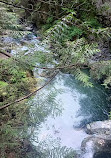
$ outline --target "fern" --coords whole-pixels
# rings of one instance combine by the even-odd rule
[[[85,73],[79,69],[76,69],[74,73],[75,74],[75,78],[80,81],[84,83],[84,85],[89,87],[93,87],[93,85],[90,81],[91,78]]]
[[[101,62],[97,62],[91,65],[91,74],[93,77],[94,78],[99,80],[102,79],[103,80],[103,84],[101,85],[104,85],[107,89],[111,84],[111,61],[99,61]]]
[[[78,19],[76,15],[76,13],[71,10],[67,12],[69,13],[69,14],[65,16],[51,28],[47,31],[45,35],[48,42],[50,42],[53,49],[52,49],[58,61],[62,61],[63,62],[59,64],[64,64],[65,62],[68,66],[68,64],[82,65],[80,64],[87,65],[89,64],[89,59],[95,54],[99,52],[100,52],[98,44],[98,41],[111,37],[111,28],[102,28],[102,26],[98,24],[98,21],[94,20],[94,17],[92,21],[82,21],[82,19]],[[83,82],[84,84],[88,86],[92,86],[91,82],[90,84],[89,81],[90,77],[86,74],[77,69],[76,75],[76,78]],[[90,39],[90,37],[93,38],[93,43]],[[77,68],[77,67],[81,68],[79,66],[74,66]],[[73,28],[72,31],[71,33],[71,28]],[[74,41],[69,41],[72,40]],[[106,74],[106,69],[105,72]]]
[[[67,147],[55,147],[55,148],[51,150],[51,149],[46,151],[44,154],[46,155],[43,155],[47,158],[74,158],[76,154],[75,153],[72,149],[68,149]]]
[[[29,31],[25,31],[13,30],[14,31],[10,30],[9,35],[10,36],[16,39],[21,38],[22,38],[26,35],[31,33]]]
[[[17,14],[13,13],[14,12],[9,12],[6,8],[2,7],[0,7],[0,23],[3,29],[5,29],[14,30],[12,29],[17,30],[21,28],[22,27],[18,24],[17,19],[18,19]]]
[[[45,35],[47,38],[48,39],[50,39],[52,41],[56,41],[57,38],[59,42],[62,38],[66,37],[66,34],[63,33],[67,31],[66,30],[70,29],[69,28],[68,23],[72,22],[70,21],[73,20],[73,14],[75,13],[71,13],[69,14],[63,18],[61,18],[63,19],[58,22],[57,23],[57,24],[53,26],[53,27],[48,30],[47,31]]]
[[[108,76],[104,81],[104,82],[105,83],[101,84],[105,86],[105,88],[109,88],[110,85],[111,87],[111,76]]]

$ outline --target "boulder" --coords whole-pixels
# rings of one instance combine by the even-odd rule
[[[85,131],[86,129],[86,133],[90,134],[92,136],[89,136],[83,140],[82,144],[81,145],[82,155],[81,153],[82,157],[80,158],[98,158],[102,157],[101,158],[105,156],[105,158],[107,157],[109,158],[108,155],[111,156],[111,120],[106,120],[104,121],[99,121],[91,123],[87,125]]]
[[[106,120],[104,121],[99,121],[91,123],[87,125],[85,131],[86,129],[86,133],[90,134],[94,134],[100,136],[104,136],[106,140],[106,136],[107,137],[111,138],[111,120]]]
[[[81,145],[82,155],[81,153],[82,157],[80,158],[97,158],[95,157],[101,158],[99,157],[98,156],[98,155],[102,155],[106,153],[106,156],[108,152],[108,155],[111,155],[111,141],[109,140],[108,140],[94,136],[90,136],[86,138],[85,138],[82,143]]]

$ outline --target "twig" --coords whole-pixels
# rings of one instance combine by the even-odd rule
[[[55,3],[43,1],[44,0],[38,0],[38,1],[49,5],[54,6],[62,7],[64,5],[62,4],[60,5]]]
[[[30,11],[34,11],[33,8],[33,6],[31,9],[26,7],[15,5],[11,3],[5,2],[0,0],[0,3],[6,4],[7,5],[12,6],[16,8]],[[49,14],[48,13],[44,11],[45,12],[41,11],[35,10],[36,12],[48,15],[51,15]],[[52,16],[55,17],[57,16]]]
[[[63,66],[53,67],[55,68],[45,67],[41,67],[33,65],[28,64],[29,63],[25,63],[27,64],[30,66],[32,66],[34,68],[46,70],[56,70],[68,68],[78,67],[83,68],[85,67],[86,69],[86,65],[84,64],[80,64],[76,63],[78,64],[72,64]],[[19,62],[19,60],[15,58],[9,53],[1,51],[0,52],[1,53],[9,57],[10,59],[10,57],[15,61]]]
[[[2,1],[0,0],[0,3],[6,4],[7,5],[12,6],[19,9],[29,10],[32,11],[33,9],[28,8],[21,6],[16,5],[8,2]]]
[[[33,95],[37,92],[39,91],[49,84],[55,77],[59,72],[55,73],[57,74],[54,74],[52,78],[42,86],[36,90],[26,96],[25,96],[10,103],[4,105],[0,107],[0,110],[4,109],[8,107],[13,104],[18,103],[26,99],[27,99]]]
[[[13,56],[9,53],[7,52],[5,52],[0,50],[0,53],[5,55],[6,56],[10,58],[11,57]]]
[[[55,70],[69,68],[78,67],[82,68],[86,68],[86,65],[82,64],[70,64],[72,65],[68,65],[57,67],[52,68],[46,67],[32,66],[35,68],[47,70]]]
[[[84,64],[79,64],[79,63],[62,66],[54,67],[53,68],[47,67],[43,67],[32,65],[31,65],[28,63],[23,62],[26,64],[28,64],[28,65],[33,67],[34,68],[46,70],[56,70],[63,69],[67,68],[65,69],[70,68],[77,67],[84,68],[88,68],[88,66]],[[0,53],[1,53],[9,57],[10,59],[10,57],[15,61],[19,62],[19,60],[15,58],[9,53],[2,51],[0,51]]]

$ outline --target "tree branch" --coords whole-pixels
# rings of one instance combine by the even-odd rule
[[[0,0],[0,3],[6,4],[7,5],[12,6],[16,8],[30,11],[33,11],[33,9],[28,8],[21,6],[15,5],[11,3],[5,2]],[[48,15],[51,15],[46,12],[44,12],[36,10],[35,9],[36,12]],[[54,17],[56,17],[55,15]]]
[[[8,58],[12,57],[12,54],[9,53],[4,51],[0,50],[0,53],[8,57]]]
[[[18,103],[26,99],[27,99],[33,95],[37,92],[39,91],[49,84],[55,77],[59,72],[56,72],[51,79],[42,86],[36,90],[26,96],[25,96],[10,103],[4,105],[0,107],[0,110],[2,110],[12,105],[13,104]]]
[[[56,6],[63,7],[63,6],[62,2],[61,5],[55,3],[43,1],[44,0],[38,0],[38,1],[49,5]]]
[[[49,70],[55,70],[69,68],[77,67],[82,68],[86,68],[86,65],[84,64],[72,64],[70,65],[60,66],[52,68],[46,67],[32,66],[35,68],[42,69],[46,70],[44,69]]]
[[[86,65],[85,64],[79,64],[79,63],[76,63],[76,64],[65,65],[65,66],[58,66],[58,67],[50,68],[50,67],[40,67],[40,66],[31,65],[27,63],[26,64],[28,64],[29,66],[32,66],[33,68],[37,68],[37,69],[43,69],[43,70],[59,70],[59,69],[65,69],[65,68],[73,68],[73,67],[86,68]],[[7,56],[10,58],[11,57],[13,60],[19,62],[19,60],[13,57],[11,54],[3,51],[0,51],[0,53],[1,53]],[[25,62],[24,63],[25,63]],[[88,66],[87,67],[88,67]]]
[[[32,11],[33,9],[28,8],[21,6],[16,5],[11,3],[0,0],[0,3],[6,4],[7,5],[12,6],[19,9],[29,10]]]

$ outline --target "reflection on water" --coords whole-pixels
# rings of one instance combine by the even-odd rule
[[[108,107],[107,95],[102,87],[96,84],[94,88],[91,88],[83,87],[78,80],[77,82],[72,75],[62,74],[63,75],[58,75],[51,85],[48,86],[38,94],[34,98],[36,102],[40,101],[40,100],[44,101],[44,105],[48,103],[50,108],[53,107],[53,113],[49,114],[45,121],[41,123],[38,134],[37,138],[39,142],[46,142],[42,144],[48,144],[48,147],[52,147],[57,142],[58,142],[63,146],[71,147],[76,150],[80,149],[81,143],[85,137],[89,136],[85,133],[83,128],[85,124],[93,121],[107,119],[108,115],[108,111],[107,107]],[[55,99],[56,107],[54,108],[55,104],[49,98],[48,102],[44,100],[44,99],[48,98],[49,94],[54,91],[56,91]],[[62,111],[56,116],[54,115],[54,111],[55,109],[56,113]],[[38,145],[35,142],[34,145]],[[53,145],[52,144],[53,141]]]

